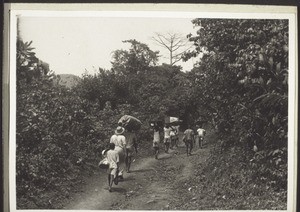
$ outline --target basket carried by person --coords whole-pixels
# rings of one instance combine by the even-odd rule
[[[123,116],[119,119],[118,124],[122,126],[126,129],[132,131],[136,131],[140,129],[141,125],[142,124],[140,120],[132,116],[128,115],[125,115]]]
[[[107,159],[108,158],[105,158],[103,159],[99,162],[98,167],[101,169],[108,169],[109,165],[109,163]]]
[[[98,167],[101,169],[108,169],[109,168],[109,164],[108,160],[106,156],[106,151],[107,153],[108,149],[106,149],[102,151],[102,155],[105,157],[99,162]]]

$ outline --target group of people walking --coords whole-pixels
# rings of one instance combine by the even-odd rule
[[[179,126],[172,126],[169,124],[165,124],[165,127],[163,128],[164,134],[164,140],[163,138],[164,145],[164,149],[165,153],[168,153],[169,149],[173,149],[174,147],[178,147],[179,135],[178,136],[179,130]],[[160,138],[160,128],[157,124],[153,123],[151,125],[152,128],[154,133],[153,138],[153,146],[155,153],[155,159],[158,159],[159,145],[161,139]]]
[[[191,152],[196,143],[200,144],[199,145],[199,149],[203,147],[204,139],[206,132],[202,127],[202,125],[196,125],[196,133],[190,126],[186,127],[188,128],[184,131],[182,141],[185,143],[186,147],[186,151],[188,156],[191,155]],[[164,149],[165,153],[168,153],[169,149],[173,149],[174,147],[178,147],[179,137],[179,125],[175,126],[173,126],[170,124],[166,123],[163,129],[163,133],[164,137],[163,141],[164,145]],[[153,133],[153,144],[155,159],[158,159],[160,138],[160,127],[156,124],[152,124]]]
[[[110,139],[109,148],[102,151],[102,155],[106,158],[107,162],[107,169],[109,190],[111,193],[113,184],[118,184],[119,180],[123,180],[124,176],[123,178],[124,168],[127,173],[130,173],[130,169],[133,157],[138,152],[137,147],[137,138],[135,132],[131,130],[126,129],[120,125],[119,125],[114,132]],[[154,123],[151,127],[153,131],[153,144],[155,159],[158,159],[159,149],[160,144],[161,140],[161,132],[163,129],[163,136],[164,152],[168,154],[169,150],[175,148],[173,147],[178,147],[179,139],[179,125],[173,126],[167,122],[162,130],[158,125]],[[187,156],[191,155],[191,151],[197,142],[202,149],[205,133],[206,132],[201,125],[197,125],[196,133],[189,125],[183,134],[182,141],[185,143]]]

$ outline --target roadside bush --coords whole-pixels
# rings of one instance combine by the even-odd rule
[[[253,167],[252,172],[254,178],[267,177],[271,179],[277,179],[276,183],[279,187],[286,188],[287,184],[287,133],[288,109],[287,105],[288,87],[288,20],[280,20],[203,19],[193,19],[193,24],[199,28],[196,35],[189,35],[190,41],[194,42],[195,49],[186,53],[185,58],[189,59],[203,52],[203,57],[196,68],[192,72],[196,79],[194,85],[204,92],[204,102],[209,102],[208,108],[214,116],[211,116],[218,130],[219,137],[224,140],[227,147],[238,146],[245,146],[244,152],[248,157],[248,163]]]

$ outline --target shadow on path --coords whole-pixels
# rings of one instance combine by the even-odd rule
[[[133,173],[146,172],[152,171],[154,169],[140,169],[138,170],[132,170],[129,172]]]
[[[123,188],[117,187],[113,187],[112,190],[112,192],[125,193],[127,192],[127,190]]]
[[[125,178],[124,178],[123,182],[132,181],[136,180],[136,178],[132,177],[127,177]],[[131,172],[132,172],[132,171],[131,170]]]

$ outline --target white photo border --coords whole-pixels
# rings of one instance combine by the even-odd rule
[[[274,10],[274,6],[254,6],[257,10],[254,12],[238,12],[238,5],[231,5],[235,10],[232,12],[222,12],[222,5],[212,6],[216,8],[214,13],[212,7],[209,12],[205,12],[205,5],[201,10],[201,4],[196,7],[199,11],[194,11],[193,4],[182,7],[182,5],[178,6],[177,11],[150,11],[161,6],[152,4],[147,5],[148,11],[139,10],[135,11],[130,11],[130,4],[120,4],[117,8],[115,4],[112,6],[118,10],[113,11],[111,5],[107,4],[109,9],[105,10],[105,7],[101,8],[101,5],[97,5],[100,11],[95,11],[95,7],[91,7],[78,4],[71,7],[72,11],[59,4],[48,5],[26,4],[10,4],[4,15],[9,16],[9,56],[8,72],[9,88],[9,98],[9,142],[9,159],[9,206],[11,212],[18,211],[22,212],[45,211],[57,211],[61,212],[70,210],[17,210],[16,205],[16,111],[16,46],[17,20],[18,16],[39,18],[40,17],[142,17],[179,18],[197,18],[252,19],[289,19],[289,77],[288,120],[288,190],[287,211],[296,211],[297,169],[297,133],[298,125],[297,120],[298,90],[298,75],[297,71],[298,65],[296,48],[298,44],[296,33],[297,26],[296,19],[296,9],[284,6],[275,8],[282,8],[282,10]],[[192,8],[189,10],[180,11],[180,8],[188,8]],[[228,5],[223,5],[224,9],[228,10]],[[94,210],[77,210],[80,211],[96,211]],[[246,8],[244,4],[241,8]],[[252,210],[243,210],[243,212],[248,211]],[[171,8],[175,8],[173,4]]]

